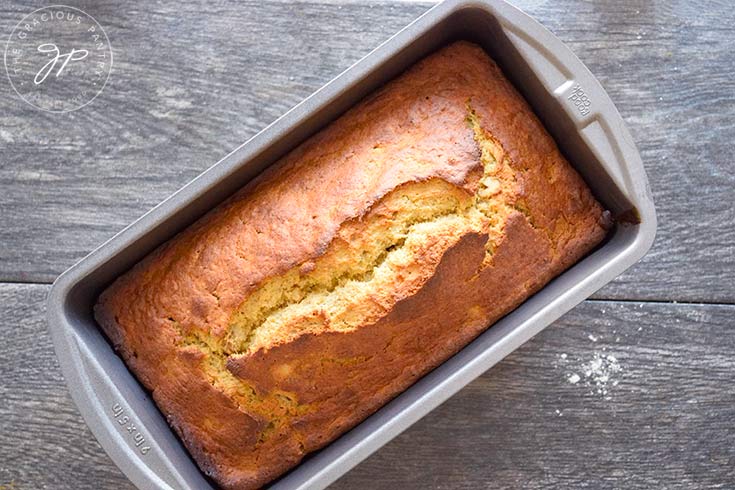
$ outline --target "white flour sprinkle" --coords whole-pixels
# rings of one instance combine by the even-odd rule
[[[564,362],[563,366],[554,363],[555,368],[563,367],[565,372],[564,377],[565,381],[571,385],[578,385],[583,386],[588,390],[590,395],[596,395],[606,400],[611,400],[610,391],[619,384],[619,379],[616,379],[623,369],[615,355],[607,353],[603,348],[602,350],[593,351],[591,359],[577,363],[565,354],[558,355]]]
[[[609,341],[602,341],[602,345],[596,346],[595,350],[583,357],[578,357],[573,354],[559,353],[553,361],[553,369],[563,369],[563,378],[565,382],[575,386],[582,386],[584,390],[592,396],[596,396],[607,401],[612,400],[612,394],[613,388],[618,386],[623,368],[615,355],[609,351],[614,351],[621,339],[621,335],[617,330],[613,330]],[[602,340],[604,336],[588,333],[587,338],[594,343]],[[604,345],[611,342],[610,346]]]
[[[592,360],[582,365],[585,383],[592,388],[592,392],[599,395],[607,398],[609,386],[616,386],[619,382],[612,378],[618,373],[622,371],[622,368],[615,356],[611,355],[606,355],[599,352],[594,352]]]

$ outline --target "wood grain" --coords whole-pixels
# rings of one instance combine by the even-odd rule
[[[546,488],[731,488],[735,478],[735,345],[735,306],[589,301],[579,306],[337,482],[333,489],[408,489]],[[48,285],[0,285],[0,380],[0,485],[14,481],[18,490],[46,488],[69,489],[133,489],[94,440],[75,409],[60,375],[45,324],[44,305]],[[615,356],[621,371],[609,373],[605,396],[585,373],[596,354]],[[569,381],[573,373],[581,377],[575,385]]]
[[[450,488],[455,489],[504,488],[543,489],[652,489],[731,488],[735,480],[735,379],[734,306],[722,306],[586,301],[381,450],[335,484],[334,489]],[[615,357],[621,369],[617,374],[608,370],[607,395],[603,395],[593,381],[601,376],[584,376],[596,354]]]
[[[72,401],[60,372],[47,329],[45,317],[45,300],[50,286],[42,285],[16,285],[0,284],[0,359],[0,489],[7,490],[66,489],[94,490],[105,489],[135,489],[114,465],[90,433]]]
[[[62,116],[36,111],[19,99],[5,82],[0,85],[0,281],[51,282],[55,276],[426,10],[430,4],[400,3],[237,2],[231,1],[129,2],[124,5],[109,0],[80,2],[78,6],[92,14],[108,30],[116,59],[110,81],[101,96],[87,108]],[[735,182],[734,67],[735,15],[728,1],[650,3],[645,1],[601,2],[525,0],[516,2],[568,43],[605,85],[632,131],[647,166],[659,214],[660,228],[654,249],[640,264],[600,292],[597,298],[735,302],[735,208],[731,197]],[[0,8],[0,32],[8,32],[30,7],[13,1]]]

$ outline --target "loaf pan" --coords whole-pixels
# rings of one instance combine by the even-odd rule
[[[570,162],[580,172],[597,197],[615,216],[623,216],[602,245],[387,405],[270,486],[279,490],[324,488],[609,281],[640,259],[653,243],[656,225],[654,206],[642,162],[621,117],[597,80],[563,43],[533,19],[501,0],[448,0],[436,6],[208,170],[58,277],[48,298],[48,320],[59,362],[76,404],[94,435],[120,469],[141,489],[212,489],[213,484],[201,473],[144,389],[127,369],[95,323],[91,309],[101,291],[140,259],[229,196],[269,165],[364,97],[429,53],[456,39],[466,39],[482,45],[531,105]]]

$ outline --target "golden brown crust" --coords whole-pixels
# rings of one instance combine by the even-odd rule
[[[586,253],[605,236],[601,208],[579,176],[570,167],[531,110],[479,47],[459,41],[428,57],[296,149],[248,186],[138,264],[104,292],[94,310],[98,321],[135,374],[149,390],[205,473],[227,489],[257,488],[297,464],[306,453],[318,449],[349,429],[455,352]],[[284,327],[255,339],[245,330],[237,351],[228,344],[245,301],[270,280],[292,274],[299,280],[320,274],[329,255],[360,242],[360,234],[372,219],[392,220],[397,192],[424,191],[419,182],[447,182],[460,190],[458,209],[440,209],[426,219],[431,224],[455,218],[442,233],[422,235],[417,245],[405,237],[413,228],[399,229],[401,253],[410,253],[415,267],[387,269],[391,287],[360,299],[380,305],[337,325],[335,313],[314,311],[309,320],[294,313]],[[355,279],[353,270],[338,286],[321,287],[330,298],[351,281],[360,281],[361,291],[370,291],[371,271]],[[481,200],[470,201],[483,189],[494,195],[485,209]],[[383,253],[367,264],[374,268],[388,260]],[[483,188],[483,176],[492,177],[496,191]],[[274,311],[305,301],[303,296],[277,306]]]

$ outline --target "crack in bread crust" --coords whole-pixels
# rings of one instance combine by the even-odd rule
[[[294,267],[283,274],[267,279],[245,298],[232,315],[225,336],[217,337],[200,328],[181,333],[180,347],[198,349],[205,357],[203,364],[212,385],[233,399],[242,410],[259,414],[269,420],[258,441],[263,442],[274,429],[283,425],[288,417],[304,414],[314,408],[299,403],[294,393],[260,394],[256,388],[227,368],[227,359],[250,355],[257,351],[292,341],[301,335],[331,331],[348,331],[374,322],[389,311],[400,300],[418,290],[433,273],[443,254],[450,246],[467,233],[480,233],[488,236],[484,267],[491,265],[496,241],[502,236],[505,219],[517,207],[515,191],[516,179],[508,157],[498,142],[482,128],[478,115],[467,100],[466,121],[476,143],[482,170],[474,194],[439,178],[403,184],[380,199],[365,215],[344,223],[322,256]],[[370,301],[377,291],[391,290],[397,291],[380,301]],[[349,363],[340,358],[334,362]]]
[[[432,234],[438,236],[451,228],[459,232],[464,224],[460,218],[470,207],[471,197],[462,189],[440,179],[432,179],[422,182],[407,183],[397,188],[378,201],[366,215],[344,223],[322,257],[296,266],[282,275],[270,278],[245,299],[231,317],[223,350],[228,354],[246,354],[291,340],[296,336],[309,332],[328,330],[348,330],[381,313],[381,305],[373,305],[375,309],[363,312],[362,319],[353,311],[347,311],[355,304],[361,302],[367,292],[382,283],[393,282],[398,276],[410,274],[410,268],[422,262],[423,244]]]
[[[466,120],[478,146],[483,171],[475,194],[470,197],[460,188],[438,178],[405,184],[385,196],[364,216],[344,224],[324,254],[316,260],[297,265],[284,274],[266,280],[246,298],[232,315],[223,342],[211,338],[220,345],[220,351],[227,355],[244,355],[292,340],[296,336],[309,332],[349,330],[374,320],[380,312],[374,311],[346,314],[346,310],[363,303],[365,290],[402,282],[398,278],[404,269],[421,261],[420,253],[415,244],[428,242],[431,236],[458,236],[471,231],[490,234],[485,265],[491,262],[496,239],[501,236],[505,217],[515,208],[515,176],[499,143],[481,128],[479,118],[468,100]],[[384,305],[386,311],[393,305]]]

